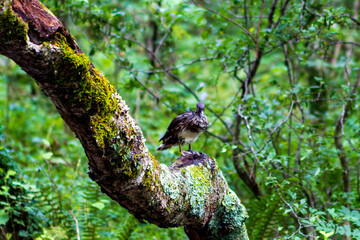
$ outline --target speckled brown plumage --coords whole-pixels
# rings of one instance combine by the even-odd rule
[[[181,153],[183,154],[181,146],[184,144],[189,144],[189,150],[191,150],[191,144],[196,140],[198,136],[208,128],[208,120],[204,112],[205,107],[203,103],[199,102],[195,111],[191,111],[183,113],[174,118],[170,124],[165,134],[159,141],[162,141],[162,143],[157,149],[157,151],[161,151],[170,148],[174,146],[179,145]]]

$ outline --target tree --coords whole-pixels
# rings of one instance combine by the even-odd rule
[[[247,239],[245,224],[246,212],[236,195],[229,188],[215,161],[205,154],[197,154],[179,158],[179,162],[169,167],[157,162],[145,146],[145,140],[140,129],[129,114],[129,109],[122,98],[117,94],[114,88],[81,51],[77,44],[58,19],[38,1],[20,0],[0,2],[0,54],[7,56],[14,61],[33,78],[54,104],[62,117],[76,135],[82,144],[89,160],[89,175],[101,188],[107,194],[140,220],[144,219],[161,227],[183,226],[190,239]]]
[[[146,136],[148,149],[168,164],[177,153],[177,149],[155,153],[157,142],[170,118],[201,101],[207,106],[207,115],[211,123],[208,131],[193,146],[215,158],[229,185],[242,200],[248,211],[247,231],[251,239],[270,238],[359,238],[360,169],[359,164],[360,141],[358,136],[360,127],[359,102],[359,13],[359,0],[332,1],[320,0],[307,0],[291,1],[285,0],[163,1],[42,0],[57,15],[92,61],[109,79],[130,107],[129,111]],[[63,178],[69,174],[77,174],[78,158],[84,159],[79,150],[75,151],[61,142],[76,142],[76,148],[81,146],[62,130],[62,120],[56,117],[57,112],[48,105],[38,89],[14,63],[0,57],[0,109],[5,105],[7,114],[0,110],[0,125],[5,125],[5,142],[14,152],[15,158],[28,173],[42,164],[64,181],[55,181],[55,187],[51,178],[31,173],[31,181],[36,184],[48,183],[48,187],[40,186],[44,195],[54,189],[59,200],[65,194],[71,178]],[[73,201],[55,201],[55,205],[62,210],[58,218],[68,226],[61,226],[69,236],[74,234],[73,219],[68,213],[71,209],[79,220],[81,236],[104,237],[103,232],[84,227],[90,221],[81,221],[81,217],[96,207],[78,207],[85,192],[96,192],[78,189],[89,184],[86,176],[78,176]],[[154,226],[136,224],[133,237],[143,234]],[[124,214],[120,208],[110,222],[118,226],[127,221],[118,221]],[[181,233],[176,230],[163,229],[162,233],[172,240],[172,232]],[[108,216],[104,209],[92,214]],[[27,94],[29,101],[23,101],[19,94]],[[4,98],[4,90],[9,90],[10,99]],[[116,236],[110,225],[105,231]],[[59,226],[59,221],[50,221],[50,226]],[[29,111],[38,117],[27,118]],[[101,203],[101,199],[91,198],[94,202]],[[59,157],[67,164],[59,164]],[[50,122],[56,120],[55,129]],[[84,170],[87,163],[79,165]],[[2,121],[2,115],[10,121]],[[28,159],[37,159],[28,164]],[[42,155],[49,157],[44,161]]]

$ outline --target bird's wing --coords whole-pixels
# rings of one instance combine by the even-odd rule
[[[195,116],[192,117],[188,119],[188,120],[184,129],[185,131],[198,132],[199,130],[199,121],[200,121],[199,117],[194,114]]]
[[[184,131],[197,132],[201,132],[205,131],[208,127],[208,120],[206,116],[201,117],[195,113],[194,113],[192,117],[186,122],[186,125],[184,129],[183,129]]]
[[[173,119],[168,127],[166,132],[163,137],[158,140],[160,141],[165,140],[170,137],[176,135],[180,132],[184,130],[188,122],[191,121],[192,118],[194,113],[191,110],[190,112],[186,112],[179,115]]]

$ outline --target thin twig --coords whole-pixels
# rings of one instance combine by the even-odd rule
[[[327,45],[327,46],[339,44],[349,44],[357,46],[360,46],[360,43],[348,41],[336,41],[332,42],[328,42]]]
[[[241,91],[241,88],[239,88],[237,92],[236,91],[235,95],[229,104],[226,104],[228,105],[224,108],[223,109],[221,113],[217,115],[220,117],[222,117],[226,110],[231,106],[232,106],[237,99],[237,98],[239,95]],[[217,117],[210,125],[210,128],[215,124],[218,119]]]
[[[200,100],[196,93],[187,85],[177,76],[174,74],[169,70],[165,72],[173,79],[182,85],[190,94],[194,96],[197,101],[201,101]],[[123,38],[130,41],[131,41],[135,43],[141,47],[151,55],[154,57],[154,58],[158,63],[164,70],[167,69],[164,65],[164,63],[149,49],[141,43],[138,41],[131,39]],[[232,134],[232,131],[226,122],[216,113],[208,106],[206,108],[216,117],[221,121],[230,134]]]
[[[80,235],[80,231],[78,221],[73,213],[73,210],[70,210],[70,213],[73,218],[75,222],[77,235],[77,239],[80,240],[81,240]]]
[[[261,25],[263,15],[264,5],[265,4],[264,0],[262,0],[262,4],[261,8],[260,17],[258,22],[258,26],[256,36],[256,41],[255,39],[256,44],[255,45],[255,59],[257,59],[259,54],[259,36]]]
[[[286,65],[289,78],[290,86],[291,84],[291,89],[293,89],[296,82],[293,71],[294,67],[291,68],[292,64],[291,64],[288,52],[288,50],[285,44],[284,43],[283,50],[285,58],[285,65]],[[296,167],[300,165],[300,153],[303,141],[303,139],[304,129],[302,129],[300,134],[296,153],[294,162]],[[298,107],[300,111],[301,115],[301,123],[305,125],[305,113],[303,107],[301,106],[301,102],[296,92],[293,92],[292,95],[294,96],[296,100],[296,104]],[[291,145],[289,141],[289,149]]]
[[[242,114],[241,111],[242,107],[240,103],[237,112],[242,118],[244,121],[248,130],[248,136],[250,140],[250,149],[254,156],[258,164],[263,168],[270,178],[273,178],[271,173],[265,166],[265,165],[261,163],[254,148],[254,147],[252,139],[251,128],[248,122],[248,121],[247,117]],[[284,204],[290,209],[290,213],[296,220],[298,224],[298,229],[289,237],[292,238],[298,231],[301,235],[305,235],[300,231],[303,227],[302,222],[301,224],[300,218],[296,213],[293,207],[283,198],[278,185],[275,182],[274,186],[276,190],[278,195]],[[293,101],[291,106],[293,106]]]
[[[345,14],[341,15],[343,17],[347,17],[351,19],[351,21],[352,21],[358,25],[360,25],[360,22],[354,17],[349,14]]]
[[[155,56],[157,54],[160,48],[164,42],[166,38],[171,31],[171,27],[169,27],[168,31],[166,33],[162,38],[159,43],[154,52]]]
[[[285,14],[287,6],[290,1],[291,0],[286,0],[282,6],[280,10],[280,17],[279,15],[278,20],[275,24],[273,28],[274,29],[278,28],[277,27],[280,23],[282,19],[282,18]]]
[[[219,58],[217,57],[202,57],[183,64],[181,65],[171,67],[159,70],[140,70],[130,69],[138,72],[147,73],[165,73],[169,71],[178,69],[186,66],[191,65],[198,62],[212,60]]]
[[[259,150],[257,153],[258,153],[258,154],[262,152],[268,143],[271,141],[272,137],[272,136],[278,129],[280,127],[285,123],[287,122],[290,117],[291,113],[292,115],[293,107],[295,103],[296,102],[292,101],[290,106],[289,111],[285,119],[278,124],[271,132],[268,138],[264,144]]]
[[[360,150],[357,150],[353,145],[351,141],[346,135],[344,131],[344,122],[346,119],[344,121],[345,112],[346,111],[350,111],[350,110],[352,107],[347,106],[349,103],[354,101],[354,96],[358,90],[360,82],[360,69],[355,80],[353,87],[350,93],[350,100],[347,100],[347,104],[345,104],[343,105],[343,109],[341,121],[341,128],[342,136],[347,140],[353,151],[360,153]],[[353,47],[346,62],[344,67],[345,71],[345,76],[348,82],[348,88],[352,87],[351,86],[349,74],[347,65],[351,59],[350,56],[351,56],[354,49]],[[349,110],[348,110],[345,108],[349,108]],[[353,105],[353,103],[350,104]]]
[[[149,93],[150,93],[150,95],[154,97],[158,103],[160,101],[160,97],[156,94],[150,89],[139,79],[138,78],[134,72],[130,72],[130,73],[137,82]]]
[[[271,29],[270,28],[272,27],[274,14],[276,9],[276,6],[278,2],[278,0],[273,0],[273,1],[270,12],[268,16],[268,24],[267,28]]]
[[[229,138],[221,136],[218,135],[214,133],[207,130],[206,133],[209,135],[218,139],[222,142],[224,143],[228,143],[229,142]]]
[[[199,3],[194,0],[191,1],[196,5],[205,9],[223,18],[237,26],[243,30],[247,35],[251,37],[251,38],[256,44],[256,40],[249,31],[240,24],[229,18],[210,8]]]
[[[303,14],[305,6],[305,1],[302,0],[301,8],[300,15],[300,31],[304,30],[303,29],[303,22],[302,24],[303,18]]]
[[[350,93],[350,99],[345,101],[347,102],[343,104],[342,112],[336,122],[334,134],[334,142],[335,146],[338,151],[339,158],[343,171],[343,191],[346,193],[350,193],[351,189],[350,169],[349,165],[349,161],[341,138],[345,136],[344,131],[344,124],[349,116],[352,112],[355,98],[355,94],[359,87],[360,81],[360,70],[359,70],[354,84],[352,89]],[[346,62],[345,67],[345,74],[347,74],[347,69]],[[349,142],[352,147],[353,147],[350,141]],[[349,57],[348,61],[350,59],[350,55]]]

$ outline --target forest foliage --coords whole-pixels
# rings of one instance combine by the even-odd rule
[[[163,163],[170,165],[180,154],[177,147],[163,152],[155,152],[158,142],[172,118],[181,112],[194,108],[198,101],[205,102],[210,128],[193,145],[194,150],[206,153],[218,162],[230,186],[241,199],[249,214],[246,224],[250,239],[278,238],[303,239],[310,236],[325,239],[360,239],[360,99],[358,94],[360,83],[360,35],[359,0],[331,1],[320,0],[192,1],[139,1],[45,0],[44,4],[64,23],[87,56],[108,78],[130,107],[132,114],[146,137],[149,150]],[[0,123],[1,127],[0,168],[0,238],[11,239],[77,239],[78,234],[82,239],[187,239],[182,229],[159,229],[151,224],[141,223],[101,192],[98,186],[90,180],[87,174],[87,160],[79,142],[63,122],[56,110],[31,79],[11,60],[0,57]]]

